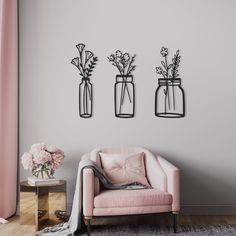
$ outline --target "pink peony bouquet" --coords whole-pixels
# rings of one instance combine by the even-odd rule
[[[42,143],[39,143],[32,145],[29,151],[30,152],[25,152],[22,156],[22,164],[25,170],[31,170],[33,175],[37,177],[46,178],[52,178],[56,170],[60,167],[65,156],[63,151],[51,145],[49,145]]]

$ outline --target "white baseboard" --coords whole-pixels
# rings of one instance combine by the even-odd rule
[[[183,204],[181,207],[181,214],[186,215],[236,215],[236,205],[230,205],[226,204],[220,205],[191,205]]]

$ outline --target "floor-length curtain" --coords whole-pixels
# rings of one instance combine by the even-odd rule
[[[17,0],[0,0],[0,217],[6,218],[14,214],[16,210],[17,172],[17,119],[18,113],[17,109],[18,99],[18,76],[17,43]]]

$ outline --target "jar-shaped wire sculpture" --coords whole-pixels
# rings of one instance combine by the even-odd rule
[[[167,79],[163,78],[165,79],[158,79],[158,87],[155,94],[155,115],[159,117],[172,118],[177,118],[184,117],[185,115],[185,97],[183,88],[181,86],[181,80],[180,78],[172,79]]]
[[[115,116],[121,118],[130,118],[134,117],[135,101],[135,92],[133,80],[133,76],[131,75],[116,75],[116,81],[114,90],[115,102]]]

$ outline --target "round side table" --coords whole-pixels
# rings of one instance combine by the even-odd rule
[[[54,225],[62,222],[67,220],[66,206],[67,202],[66,189],[66,180],[60,180],[59,184],[52,185],[34,186],[29,185],[28,181],[24,181],[20,182],[20,224],[27,225],[35,225],[36,230],[40,230],[45,227]]]

